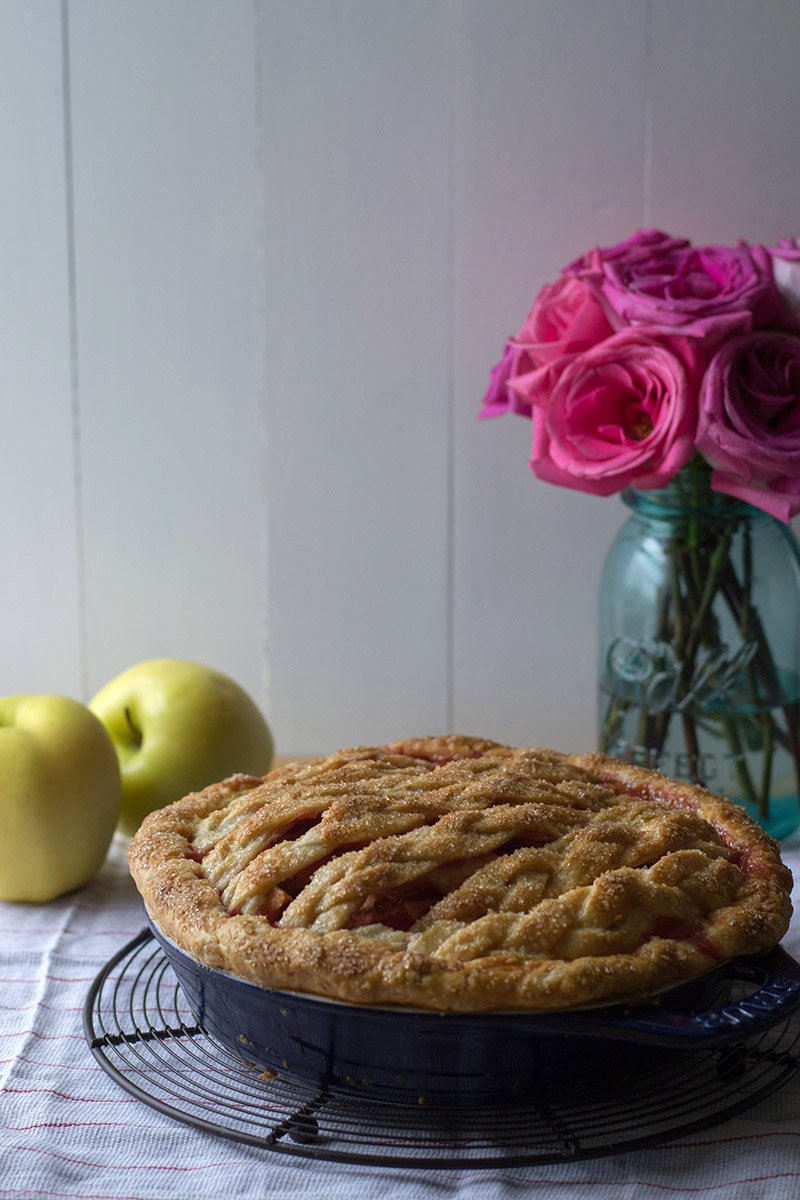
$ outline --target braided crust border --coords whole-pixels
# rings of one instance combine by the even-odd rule
[[[518,758],[535,754],[586,773],[590,782],[607,788],[624,803],[632,798],[688,811],[710,824],[744,877],[733,903],[724,902],[706,916],[699,939],[652,935],[631,952],[584,955],[568,959],[494,953],[455,962],[349,929],[280,928],[259,914],[229,913],[190,850],[200,822],[262,784],[295,784],[310,770],[334,769],[373,752],[385,755],[386,748],[359,747],[307,764],[289,764],[261,779],[237,774],[147,816],[129,849],[130,870],[156,928],[197,961],[266,987],[313,994],[356,1004],[411,1006],[445,1012],[516,1011],[553,1011],[641,999],[707,971],[722,960],[775,946],[787,929],[791,914],[791,874],[780,858],[778,844],[734,804],[702,788],[673,781],[655,771],[626,765],[601,754],[567,755],[549,751],[516,750],[483,740],[448,737],[417,739],[398,744],[406,754],[478,747],[477,753],[495,755],[506,778]]]

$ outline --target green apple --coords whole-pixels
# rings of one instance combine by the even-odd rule
[[[120,773],[113,744],[101,722],[80,701],[57,695],[14,695],[0,700],[0,900],[45,903],[92,880],[105,858],[118,820],[121,792]]]
[[[101,689],[88,705],[104,724],[117,750],[122,782],[119,830],[131,836],[148,813],[166,805],[237,772],[261,776],[270,769],[274,751],[272,734],[266,720],[247,692],[228,676],[197,662],[159,657],[128,668]]]

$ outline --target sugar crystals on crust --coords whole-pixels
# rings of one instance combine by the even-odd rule
[[[146,817],[130,848],[130,869],[156,927],[195,959],[264,986],[306,992],[360,1004],[398,1004],[445,1011],[554,1010],[639,998],[696,975],[734,955],[749,954],[777,944],[789,924],[791,878],[774,842],[740,808],[704,790],[595,754],[578,756],[453,736],[413,739],[382,747],[358,747],[273,771],[263,779],[236,775]]]

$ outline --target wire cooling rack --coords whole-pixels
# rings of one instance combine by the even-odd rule
[[[262,1071],[227,1051],[194,1022],[169,963],[147,929],[108,962],[89,989],[84,1012],[84,1029],[90,1049],[105,1071],[127,1092],[178,1121],[248,1145],[283,1154],[334,1161],[413,1168],[475,1168],[553,1163],[600,1157],[650,1146],[709,1127],[749,1108],[781,1087],[799,1069],[800,1012],[751,1039],[704,1051],[642,1048],[622,1052],[613,1072],[609,1073],[607,1056],[561,1087],[555,1082],[530,1098],[507,1105],[429,1107],[389,1103],[333,1093],[282,1075]]]

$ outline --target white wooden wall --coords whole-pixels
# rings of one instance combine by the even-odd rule
[[[476,417],[489,369],[540,287],[577,253],[651,225],[704,241],[766,240],[800,232],[800,3],[781,0],[0,0],[0,691],[59,691],[86,699],[120,669],[153,654],[197,658],[232,673],[264,706],[283,754],[324,753],[338,746],[448,729],[574,750],[594,744],[594,595],[603,553],[625,513],[619,499],[599,500],[538,483],[527,469],[529,426],[518,417],[480,423]]]

